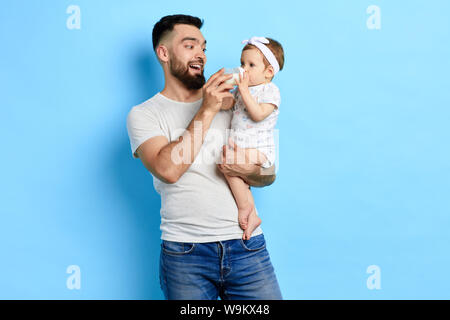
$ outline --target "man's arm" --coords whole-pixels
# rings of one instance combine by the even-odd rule
[[[209,110],[202,106],[192,120],[184,133],[176,140],[169,143],[166,137],[162,136],[153,137],[142,143],[136,151],[137,154],[146,168],[159,179],[167,183],[175,183],[184,173],[194,161],[203,143],[205,136],[216,113]],[[198,130],[199,126],[201,130]]]
[[[223,99],[221,110],[227,110],[231,109],[234,105],[235,104],[235,100],[232,96],[231,98],[228,97]]]
[[[229,91],[234,87],[223,82],[228,79],[233,75],[223,75],[223,69],[213,75],[203,87],[203,102],[201,107],[188,126],[185,132],[180,136],[178,140],[170,142],[164,137],[160,136],[149,139],[140,145],[136,152],[146,168],[153,174],[161,180],[167,183],[175,183],[187,170],[194,161],[201,148],[208,130],[214,117],[221,108],[223,98],[233,96]]]

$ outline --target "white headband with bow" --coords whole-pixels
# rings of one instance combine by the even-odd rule
[[[263,54],[272,66],[274,70],[274,74],[276,74],[280,69],[278,62],[274,54],[273,53],[265,44],[269,43],[269,40],[264,37],[252,37],[251,39],[245,40],[242,41],[243,44],[248,44],[256,46]]]

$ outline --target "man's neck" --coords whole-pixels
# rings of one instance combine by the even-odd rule
[[[173,79],[167,79],[166,77],[166,81],[164,89],[160,93],[169,99],[181,102],[186,102],[186,103],[198,101],[202,98],[202,89],[193,90],[188,89],[177,79],[171,78]]]

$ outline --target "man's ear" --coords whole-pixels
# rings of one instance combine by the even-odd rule
[[[169,51],[167,47],[163,45],[159,45],[156,49],[156,54],[158,58],[162,63],[164,62],[168,62],[169,60]]]

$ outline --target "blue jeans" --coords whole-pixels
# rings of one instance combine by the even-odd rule
[[[230,300],[234,299],[281,300],[282,296],[266,246],[264,235],[260,234],[248,240],[239,239],[206,243],[187,243],[167,241],[163,240],[161,245],[160,266],[160,280],[161,288],[166,299],[201,300],[217,300],[219,296],[223,300]]]

